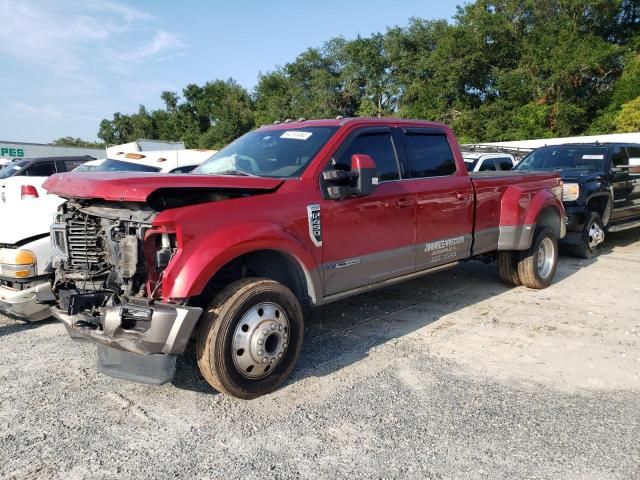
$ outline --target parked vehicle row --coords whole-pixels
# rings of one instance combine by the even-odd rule
[[[291,373],[300,352],[304,328],[303,307],[316,306],[448,268],[470,259],[493,260],[504,283],[542,289],[552,283],[558,262],[558,242],[569,242],[567,227],[584,232],[584,220],[575,219],[602,198],[589,188],[609,177],[610,213],[601,230],[631,227],[640,216],[628,215],[636,195],[634,146],[623,146],[627,163],[613,146],[593,146],[607,151],[535,151],[514,168],[513,157],[503,153],[462,153],[450,128],[437,123],[396,119],[340,119],[290,122],[261,127],[234,141],[186,175],[148,171],[117,171],[116,159],[86,162],[78,173],[51,176],[44,185],[51,198],[61,198],[49,236],[54,255],[33,301],[60,321],[72,337],[96,344],[99,370],[115,377],[151,383],[164,383],[174,376],[176,359],[194,337],[198,367],[213,388],[241,398],[253,398],[277,389]],[[0,254],[0,260],[25,275],[41,271],[14,251]],[[603,171],[597,180],[585,173],[588,160]],[[0,285],[0,308],[7,309],[1,295],[16,286]],[[616,194],[616,182],[627,187]]]

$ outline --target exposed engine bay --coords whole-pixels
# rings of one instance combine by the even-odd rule
[[[60,206],[51,229],[51,237],[54,253],[53,266],[55,270],[54,291],[58,296],[60,308],[69,315],[80,315],[88,324],[101,327],[101,307],[118,305],[125,302],[149,305],[162,296],[162,273],[178,250],[175,232],[153,228],[152,223],[159,212],[167,209],[268,193],[273,190],[226,188],[207,188],[185,189],[157,189],[148,197],[147,202],[118,202],[99,200],[72,199]]]
[[[145,236],[157,212],[144,204],[119,204],[104,202],[89,202],[71,201],[61,205],[51,232],[55,258],[56,275],[54,283],[54,291],[59,292],[61,307],[71,313],[77,313],[85,308],[100,307],[110,303],[119,303],[119,297],[144,299],[153,296],[147,290],[148,271],[144,247]],[[159,234],[161,247],[156,253],[166,265],[176,247],[174,238]],[[74,295],[75,305],[67,305],[66,299]]]

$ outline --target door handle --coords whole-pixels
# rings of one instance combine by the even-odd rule
[[[412,198],[401,198],[396,201],[396,205],[398,208],[402,208],[411,207],[416,205],[416,200]]]

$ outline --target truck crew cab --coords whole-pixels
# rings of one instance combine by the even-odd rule
[[[503,172],[467,174],[457,141],[448,127],[430,122],[395,119],[338,119],[279,123],[250,132],[218,152],[189,175],[130,174],[55,176],[45,184],[50,192],[68,199],[60,208],[51,235],[56,258],[54,290],[59,300],[52,313],[65,325],[71,336],[90,340],[98,344],[98,368],[107,374],[134,380],[159,383],[170,380],[174,373],[176,355],[183,353],[190,338],[195,335],[197,362],[204,377],[216,390],[249,399],[275,390],[290,374],[301,350],[303,330],[302,306],[322,304],[440,270],[478,255],[496,257],[501,278],[510,284],[543,289],[552,282],[558,260],[557,239],[564,236],[561,178],[555,172],[538,174]]]
[[[542,147],[535,150],[521,161],[514,170],[521,172],[543,172],[558,171],[563,179],[563,199],[568,218],[566,237],[562,241],[577,257],[590,258],[597,254],[597,248],[605,239],[606,232],[615,232],[640,226],[640,144],[604,143],[592,143],[588,144],[568,144]]]

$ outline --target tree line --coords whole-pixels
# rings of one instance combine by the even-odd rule
[[[640,0],[480,0],[459,7],[452,21],[411,18],[406,26],[389,27],[385,32],[351,39],[333,38],[320,47],[307,49],[291,62],[259,76],[256,88],[251,93],[232,79],[187,85],[180,93],[166,91],[161,94],[164,107],[152,111],[141,105],[135,114],[116,113],[99,124],[98,137],[107,144],[119,144],[142,138],[182,141],[190,148],[219,148],[256,126],[286,119],[361,116],[393,116],[434,120],[449,124],[464,142],[497,141],[568,136],[640,130]]]

